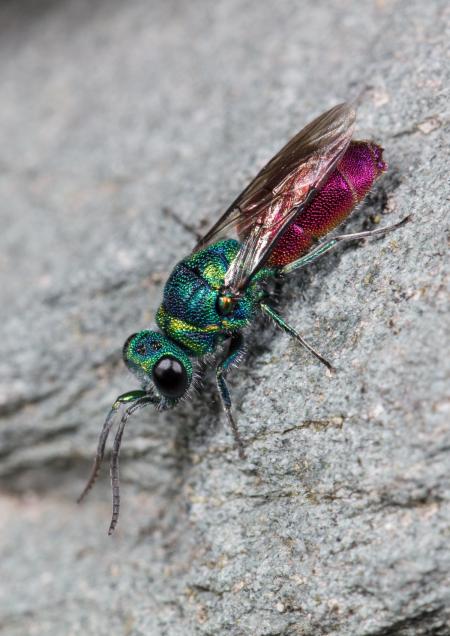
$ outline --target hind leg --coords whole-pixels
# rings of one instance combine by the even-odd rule
[[[373,230],[337,236],[326,242],[321,243],[317,246],[312,251],[280,269],[280,274],[288,274],[295,270],[306,266],[315,261],[338,246],[340,243],[374,237],[375,236],[381,236],[397,229],[404,225],[412,219],[411,214],[397,223],[387,227]]]

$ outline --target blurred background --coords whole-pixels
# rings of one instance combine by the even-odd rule
[[[0,302],[2,352],[0,370],[0,633],[5,635],[291,635],[343,634],[370,635],[450,634],[450,559],[448,368],[448,266],[445,238],[448,227],[449,55],[449,10],[447,1],[363,0],[355,4],[341,1],[171,0],[3,0],[0,6]],[[249,462],[239,463],[221,414],[210,374],[195,399],[168,413],[144,411],[128,423],[121,454],[122,506],[118,532],[109,538],[110,496],[107,465],[84,506],[74,504],[89,471],[102,422],[116,396],[137,386],[121,362],[121,345],[129,334],[152,325],[165,280],[176,262],[192,250],[196,234],[211,225],[256,172],[299,129],[330,106],[351,98],[359,101],[357,138],[373,138],[383,146],[390,169],[345,228],[355,231],[393,222],[412,212],[415,222],[382,241],[344,249],[285,282],[279,311],[339,368],[331,380],[312,358],[268,326],[251,335],[249,356],[232,383],[236,413],[248,448]]]

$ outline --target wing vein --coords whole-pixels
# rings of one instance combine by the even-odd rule
[[[235,200],[218,221],[197,244],[196,251],[234,230],[242,242],[240,250],[228,269],[225,280],[225,287],[232,293],[241,293],[252,278],[264,265],[280,238],[292,222],[307,206],[338,163],[351,140],[356,115],[350,103],[342,103],[322,114],[305,127],[274,156]]]

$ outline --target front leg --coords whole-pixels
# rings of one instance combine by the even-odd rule
[[[227,374],[231,366],[240,362],[244,352],[244,340],[241,333],[237,333],[232,335],[228,351],[226,358],[219,363],[216,370],[216,379],[220,397],[224,410],[233,433],[240,459],[245,459],[244,445],[231,411],[231,400],[229,390],[225,380]]]

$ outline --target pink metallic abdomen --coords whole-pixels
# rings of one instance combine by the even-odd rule
[[[382,148],[371,142],[352,141],[340,162],[307,209],[300,213],[287,230],[270,256],[267,265],[277,267],[286,265],[299,258],[310,250],[314,243],[336,227],[347,218],[356,205],[365,197],[377,177],[388,168],[382,159]]]

